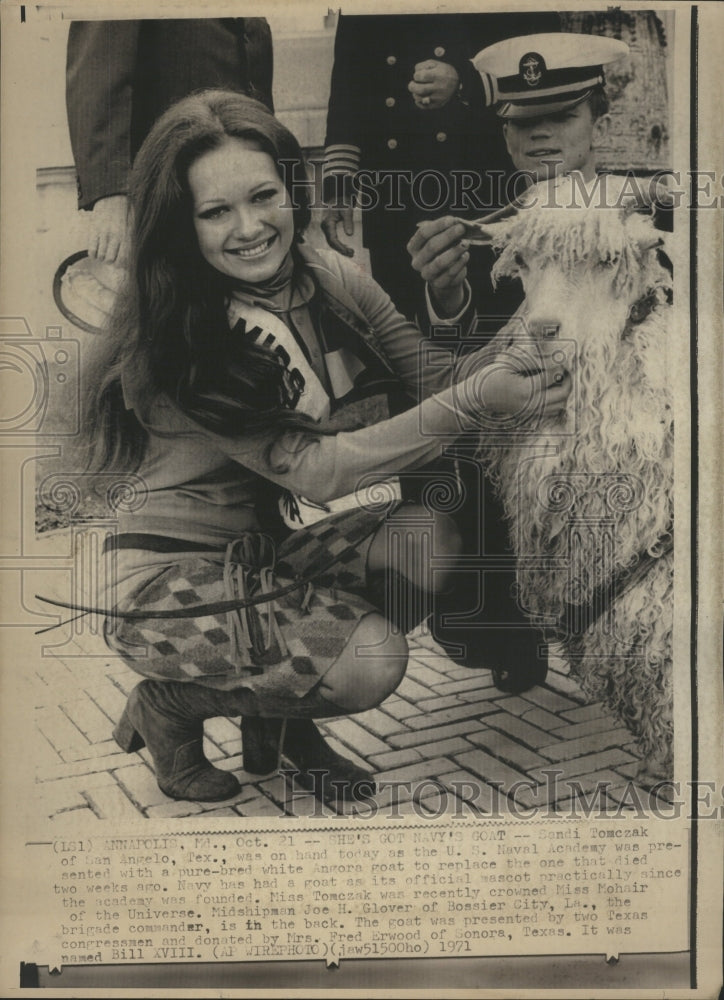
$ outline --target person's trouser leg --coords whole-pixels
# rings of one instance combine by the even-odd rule
[[[473,462],[459,461],[457,467],[464,485],[465,499],[460,509],[453,514],[463,540],[463,557],[478,556],[478,566],[473,558],[470,568],[453,573],[445,593],[436,596],[432,624],[433,636],[456,662],[469,667],[491,669],[497,688],[507,692],[521,692],[544,681],[547,673],[547,658],[540,631],[533,626],[515,598],[516,578],[513,555],[503,509],[488,479],[483,478]],[[485,562],[496,559],[500,565],[494,570],[486,567]],[[454,621],[465,617],[469,611],[470,622]]]

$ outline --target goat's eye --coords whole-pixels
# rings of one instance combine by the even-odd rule
[[[526,264],[524,259],[522,255],[517,251],[516,251],[513,258],[516,266],[520,268],[526,268]]]

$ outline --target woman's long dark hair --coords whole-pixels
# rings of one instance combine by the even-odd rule
[[[201,257],[193,224],[192,201],[187,182],[188,169],[199,156],[220,146],[229,137],[254,141],[272,157],[291,197],[297,240],[309,223],[310,211],[305,184],[297,184],[293,196],[290,189],[295,169],[303,176],[303,157],[296,139],[262,104],[243,95],[226,91],[204,91],[177,102],[156,122],[135,159],[129,194],[132,213],[132,234],[128,278],[93,357],[89,361],[84,382],[84,419],[92,468],[136,469],[145,454],[148,437],[144,424],[154,402],[162,393],[200,426],[229,437],[271,428],[309,428],[309,421],[288,407],[284,371],[276,355],[230,335],[226,313],[229,282]],[[133,411],[126,408],[121,382],[133,395]]]

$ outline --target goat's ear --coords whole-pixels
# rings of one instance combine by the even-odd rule
[[[656,207],[667,208],[674,208],[675,200],[672,192],[663,182],[657,181],[653,186],[650,182],[646,187],[643,181],[641,185],[626,191],[623,200],[622,210],[624,218],[636,211],[642,212],[651,211]]]
[[[644,252],[661,247],[665,247],[665,240],[660,234],[651,234],[638,241],[639,252]]]

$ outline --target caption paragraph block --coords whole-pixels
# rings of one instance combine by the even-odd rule
[[[688,829],[681,824],[659,821],[455,823],[371,827],[360,830],[299,829],[141,836],[109,836],[53,841],[50,871],[58,965],[158,962],[241,961],[320,959],[333,963],[345,958],[436,957],[518,954],[578,954],[684,950],[687,946]]]

